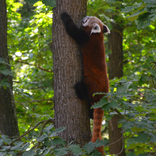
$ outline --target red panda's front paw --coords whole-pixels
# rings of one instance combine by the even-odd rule
[[[72,19],[71,18],[67,12],[65,12],[61,13],[60,17],[61,15],[61,20],[64,21],[68,19]]]

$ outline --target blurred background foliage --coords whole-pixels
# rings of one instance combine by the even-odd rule
[[[16,103],[18,120],[21,133],[28,129],[30,125],[33,122],[41,120],[41,119],[54,116],[53,105],[53,100],[52,102],[53,94],[53,62],[51,49],[52,31],[52,8],[44,5],[40,0],[33,5],[27,2],[16,2],[13,0],[7,0],[8,20],[8,46],[10,61],[12,69],[13,75],[14,98]]]
[[[123,128],[125,133],[126,142],[125,146],[127,150],[128,155],[146,155],[156,153],[156,139],[151,139],[156,137],[155,130],[156,112],[155,114],[156,106],[155,102],[156,92],[156,31],[156,0],[119,0],[88,0],[88,15],[99,17],[112,30],[112,23],[116,23],[120,25],[124,28],[123,34],[123,49],[124,57],[123,61],[124,65],[123,71],[124,77],[120,79],[116,78],[110,81],[110,92],[108,95],[110,100],[102,103],[94,107],[98,107],[100,106],[107,110],[111,108],[119,110],[124,117],[120,124]],[[36,123],[54,117],[53,100],[53,61],[51,48],[52,42],[52,17],[53,15],[52,8],[56,3],[48,3],[48,1],[30,1],[34,4],[29,3],[29,0],[7,0],[8,32],[8,47],[9,55],[13,77],[14,96],[17,110],[18,123],[20,132],[22,134]],[[35,132],[32,132],[24,139],[31,140],[39,133],[36,128]],[[104,44],[106,45],[107,61],[108,63],[108,55],[112,52],[107,49],[107,36]],[[109,115],[114,112],[107,112],[106,120],[110,120]],[[103,128],[107,127],[107,122],[106,122]],[[145,128],[145,123],[150,128]],[[140,140],[145,136],[145,140]]]

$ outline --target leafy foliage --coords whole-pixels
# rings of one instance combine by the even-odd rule
[[[40,1],[36,3],[32,6],[27,3],[22,4],[16,2],[15,4],[13,0],[7,0],[8,20],[8,48],[10,56],[10,61],[13,73],[14,89],[14,98],[16,103],[17,111],[18,122],[22,133],[29,128],[32,122],[39,121],[53,117],[54,113],[52,109],[53,107],[53,99],[52,101],[53,94],[53,90],[52,79],[53,75],[52,66],[53,62],[51,58],[52,58],[52,53],[50,47],[52,35],[51,31],[52,17],[52,11],[51,7],[47,7]]]
[[[45,128],[40,130],[44,132],[43,133],[40,137],[37,137],[38,133],[36,132],[34,133],[36,137],[34,137],[32,142],[31,143],[25,138],[27,134],[31,135],[30,134],[37,126],[34,127],[28,131],[21,137],[14,139],[10,139],[8,136],[4,135],[0,135],[0,147],[1,147],[0,151],[0,155],[2,156],[11,155],[13,156],[17,154],[21,154],[24,156],[28,156],[26,155],[33,156],[51,156],[49,155],[61,156],[67,154],[69,153],[67,152],[72,152],[75,156],[78,155],[82,155],[91,154],[92,156],[95,155],[100,156],[102,155],[93,148],[103,145],[103,141],[96,140],[98,141],[95,143],[90,142],[83,147],[85,148],[80,148],[79,145],[78,145],[71,143],[67,145],[65,141],[62,139],[58,137],[58,133],[59,133],[66,129],[64,128],[54,129],[54,125],[52,124]],[[50,121],[53,119],[48,119],[50,120],[44,121],[44,123]],[[22,138],[21,142],[17,140],[21,139]],[[41,122],[36,125],[43,123]]]
[[[112,29],[111,23],[118,24],[122,26],[124,30],[123,37],[124,67],[124,77],[120,79],[115,79],[110,81],[110,93],[107,94],[103,93],[97,93],[100,94],[104,94],[105,96],[101,101],[94,105],[93,108],[97,108],[102,107],[105,112],[106,118],[106,122],[110,120],[112,115],[117,114],[122,118],[119,125],[124,130],[125,147],[127,155],[149,155],[155,152],[155,141],[151,141],[152,137],[155,138],[155,108],[155,89],[156,83],[155,78],[155,68],[156,70],[155,62],[156,58],[155,47],[156,43],[155,42],[155,26],[156,22],[155,17],[155,1],[153,0],[145,1],[147,0],[133,1],[126,0],[118,1],[107,1],[96,0],[98,1],[88,0],[88,14],[93,16],[93,15],[98,17]],[[108,56],[110,52],[107,49]],[[107,123],[103,126],[107,126]],[[106,152],[109,154],[109,151]]]
[[[140,1],[140,3],[136,2],[133,6],[128,6],[121,11],[132,14],[127,18],[131,21],[135,21],[134,20],[138,19],[137,22],[139,30],[140,28],[144,28],[150,25],[156,18],[156,9],[155,11],[156,7],[156,1],[154,0],[142,0],[144,1]]]
[[[43,4],[47,5],[48,6],[55,7],[56,3],[56,1],[54,0],[42,0]],[[37,0],[25,0],[25,1],[30,3],[33,4],[39,1]]]
[[[16,106],[20,133],[23,134],[20,141],[15,140],[1,134],[0,143],[0,155],[16,155],[19,151],[23,155],[28,155],[33,156],[42,155],[49,156],[50,154],[57,155],[64,155],[70,152],[74,155],[89,155],[96,156],[100,155],[95,148],[104,144],[106,153],[109,154],[108,147],[109,146],[107,134],[105,134],[105,140],[99,141],[95,143],[90,142],[82,148],[78,145],[71,143],[67,144],[63,139],[59,138],[57,134],[64,130],[65,128],[55,129],[53,123],[45,127],[32,128],[37,121],[41,121],[38,126],[49,120],[54,117],[53,104],[53,85],[52,81],[53,77],[53,64],[51,48],[51,41],[52,35],[51,31],[52,19],[52,8],[47,6],[54,6],[55,1],[42,1],[30,0],[20,3],[11,0],[7,0],[8,32],[8,47],[9,55],[12,71],[12,73],[8,70],[6,61],[0,58],[0,72],[6,75],[13,75],[14,87],[14,95]],[[121,119],[118,126],[123,128],[126,152],[128,156],[149,155],[155,153],[156,139],[155,125],[156,117],[156,97],[156,76],[155,72],[156,68],[156,42],[155,37],[156,31],[155,27],[156,23],[156,19],[155,12],[156,4],[154,0],[141,0],[137,1],[124,0],[120,1],[108,0],[88,0],[88,15],[96,16],[109,26],[110,30],[112,27],[112,23],[120,23],[124,29],[123,38],[124,66],[124,78],[111,80],[110,85],[110,94],[99,93],[106,96],[92,107],[97,108],[102,107],[105,111],[105,117],[106,122],[103,126],[103,128],[107,127],[108,122],[114,114],[119,114]],[[8,79],[4,79],[0,82],[0,86],[9,87]],[[107,62],[110,51],[107,50]]]
[[[0,73],[5,76],[9,76],[8,75],[12,76],[12,72],[10,71],[8,67],[10,67],[10,63],[9,65],[6,60],[2,58],[0,58]],[[0,82],[0,87],[4,87],[5,88],[10,87],[10,85],[7,78],[3,78]]]
[[[133,155],[155,153],[155,143],[154,139],[156,135],[155,129],[156,119],[155,111],[156,105],[156,101],[155,97],[156,95],[156,91],[154,88],[146,87],[145,88],[145,84],[139,85],[141,77],[142,76],[134,75],[130,77],[124,77],[120,79],[116,79],[112,80],[111,85],[111,91],[102,98],[101,101],[94,105],[93,108],[97,108],[100,106],[104,110],[107,117],[106,119],[109,121],[111,116],[115,114],[117,114],[122,118],[120,121],[119,126],[123,128],[125,138],[127,154],[129,152],[127,151],[132,151]],[[107,96],[109,100],[105,100]]]

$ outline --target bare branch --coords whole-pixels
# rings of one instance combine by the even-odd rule
[[[22,103],[20,104],[25,103],[31,103],[44,101],[53,101],[53,98],[48,98],[50,99],[44,99],[31,101],[21,102],[19,101],[15,101],[15,103]]]
[[[108,146],[112,145],[116,143],[122,139],[123,138],[123,134],[119,139],[114,142],[111,143],[107,145],[105,145],[105,147]]]
[[[47,72],[53,73],[53,71],[48,69],[46,69],[37,65],[33,64],[20,60],[16,60],[15,62],[18,62],[29,65],[29,66],[33,66],[40,69],[41,70]]]

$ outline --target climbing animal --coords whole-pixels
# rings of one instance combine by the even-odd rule
[[[95,95],[93,98],[93,94],[97,92],[103,92],[107,93],[109,90],[109,81],[107,75],[107,68],[105,54],[104,37],[103,33],[110,33],[110,31],[108,27],[104,24],[103,24],[101,20],[95,17],[91,16],[87,16],[83,18],[80,29],[78,28],[71,18],[68,13],[64,12],[61,15],[61,19],[64,24],[66,31],[68,34],[70,36],[75,40],[80,47],[81,48],[82,60],[82,69],[83,77],[80,82],[77,82],[74,87],[77,95],[80,99],[84,100],[88,100],[87,101],[90,105],[91,106],[98,102],[104,96],[100,95]],[[97,139],[102,139],[101,134],[101,128],[104,112],[101,108],[97,108],[92,111],[92,113],[90,113],[90,117],[93,118],[93,133],[91,141],[95,143]],[[99,152],[101,152],[104,156],[104,151],[102,146],[98,148]]]

